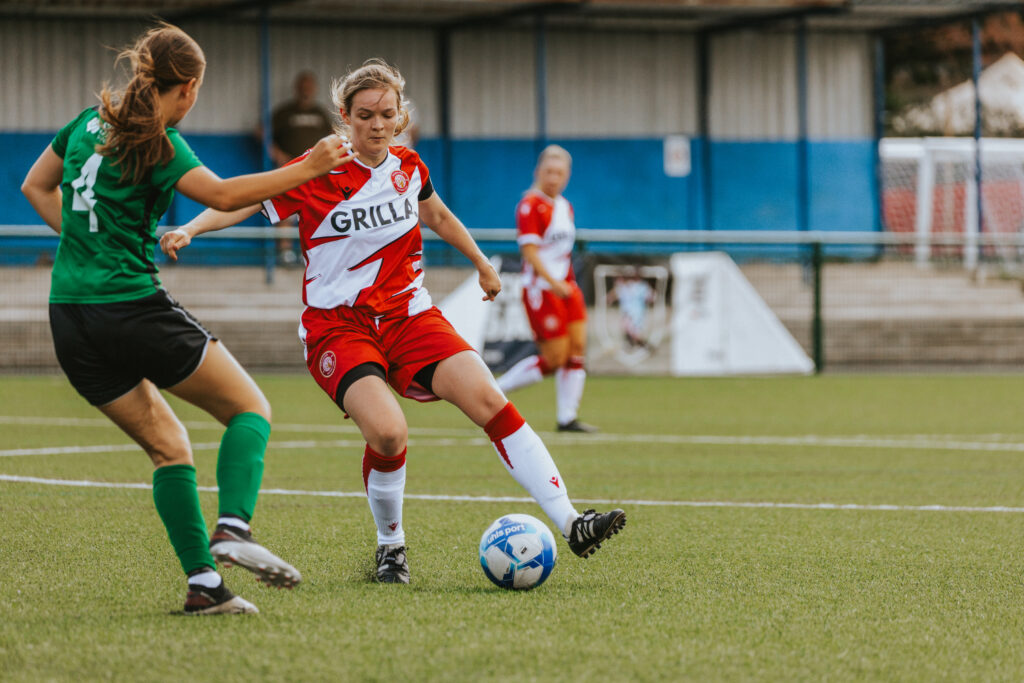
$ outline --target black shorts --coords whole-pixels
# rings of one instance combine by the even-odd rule
[[[205,356],[208,343],[216,338],[163,289],[153,294],[133,301],[97,304],[49,304],[50,323],[57,357],[63,370],[77,391],[94,406],[105,405],[129,392],[145,378],[161,388],[173,386],[190,376],[199,366]]]

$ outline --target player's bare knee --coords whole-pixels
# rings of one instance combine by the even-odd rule
[[[192,452],[187,440],[183,442],[176,439],[151,442],[143,446],[155,468],[172,465],[193,464]]]
[[[404,427],[400,429],[396,428],[386,429],[375,434],[370,444],[375,451],[386,457],[392,457],[401,453],[407,447],[407,431]]]
[[[492,417],[502,410],[509,401],[505,395],[495,387],[494,390],[486,392],[481,398],[480,402],[484,406],[486,413],[490,414]]]
[[[272,411],[269,401],[261,394],[258,396],[248,401],[247,404],[237,413],[254,413],[261,416],[268,422],[272,422]]]
[[[554,351],[544,356],[545,363],[552,369],[560,368],[566,365],[569,357],[569,353],[568,350],[560,351]]]

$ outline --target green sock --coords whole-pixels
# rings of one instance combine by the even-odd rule
[[[186,574],[203,566],[216,567],[208,547],[209,540],[206,525],[201,513],[195,467],[191,465],[171,465],[155,469],[153,476],[153,497],[156,508],[164,524],[173,547]]]
[[[219,516],[236,516],[248,522],[252,517],[261,483],[264,465],[263,459],[271,429],[269,422],[257,413],[242,413],[231,419],[222,438],[218,454],[217,479],[219,490]]]

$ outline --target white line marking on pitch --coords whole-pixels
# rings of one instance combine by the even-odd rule
[[[27,448],[0,450],[0,457],[104,453],[127,452],[141,452],[141,448],[133,443],[112,445],[49,447]],[[342,440],[320,441],[311,440],[272,442],[271,449],[353,448],[364,449],[366,441],[360,440]],[[491,443],[486,437],[468,438],[409,439],[409,445],[415,448],[420,447],[469,445],[486,446]],[[191,444],[193,451],[212,450],[218,449],[220,444],[216,442]]]
[[[550,433],[545,440],[553,446],[584,446],[595,443],[656,443],[674,445],[704,445],[824,447],[997,452],[1024,452],[1024,443],[999,441],[967,441],[945,440],[921,436],[880,438],[864,436],[842,437],[827,437],[811,435],[790,437],[770,436],[757,436],[617,434],[567,436]],[[121,452],[139,450],[134,444],[24,448],[0,450],[0,457]],[[320,441],[315,440],[271,441],[270,449],[359,448],[365,445],[361,439]],[[411,447],[488,445],[488,440],[477,432],[471,432],[474,436],[439,438],[411,438],[408,443]],[[218,442],[192,443],[193,450],[215,450],[220,446]],[[446,430],[434,430],[442,434]]]
[[[650,434],[571,434],[541,431],[548,441],[562,445],[584,445],[588,443],[649,443],[731,445],[770,445],[893,448],[960,450],[1024,451],[1024,434],[991,433],[987,434],[913,434],[884,436],[872,435],[825,436],[817,435],[778,436],[774,435],[694,435]],[[71,418],[28,416],[0,416],[0,424],[11,424],[114,428],[106,418]],[[353,425],[281,423],[272,425],[272,432],[337,433],[359,435],[359,430]],[[438,436],[480,438],[481,430],[473,428],[440,428],[414,427],[414,433]],[[210,421],[189,421],[184,424],[190,429],[223,430],[222,424]],[[271,447],[302,448],[301,444],[322,442],[271,442]]]
[[[988,507],[971,506],[926,505],[920,506],[875,504],[797,503],[726,501],[670,501],[623,499],[578,499],[578,504],[687,507],[702,508],[767,508],[817,510],[863,511],[957,512],[1024,513],[1024,507],[992,506]],[[58,486],[119,489],[152,489],[151,484],[128,482],[106,482],[83,480],[67,480],[0,474],[0,481]],[[534,499],[526,497],[414,494],[405,494],[406,499],[431,501],[532,503]],[[260,493],[264,495],[276,495],[344,498],[365,498],[364,492],[317,491],[282,489],[262,489]],[[200,486],[199,491],[216,492],[218,487]]]
[[[90,427],[115,429],[112,423],[104,418],[73,418],[30,416],[0,416],[0,424],[57,426],[64,427]],[[272,427],[272,432],[333,433],[360,434],[359,429],[355,425],[335,424],[316,424],[274,423]],[[430,434],[467,435],[479,434],[481,430],[477,429],[455,428],[448,429],[434,428],[416,428],[417,432]],[[213,421],[184,421],[183,423],[188,429],[222,431],[225,426]]]

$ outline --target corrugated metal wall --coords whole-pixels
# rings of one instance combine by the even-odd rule
[[[798,125],[797,111],[796,58],[795,37],[791,34],[763,34],[752,31],[739,31],[715,37],[710,46],[710,136],[719,139],[788,139],[796,137]]]
[[[469,138],[510,138],[533,137],[537,127],[536,76],[536,54],[534,33],[525,31],[484,30],[471,32],[461,31],[454,33],[452,41],[451,86],[452,98],[452,131],[455,136]]]
[[[204,132],[237,133],[257,130],[260,120],[260,48],[258,27],[249,24],[237,25],[217,23],[182,27],[202,46],[207,60],[207,70],[197,104],[178,127],[185,132]]]
[[[84,108],[96,103],[95,93],[101,90],[102,82],[114,77],[113,63],[116,52],[103,46],[121,47],[143,28],[141,24],[129,22],[49,21],[22,21],[6,20],[0,23],[0,55],[3,71],[3,88],[0,97],[0,131],[54,131],[74,117]]]
[[[714,37],[711,49],[710,121],[711,137],[721,139],[795,139],[798,133],[796,35],[792,33],[760,33],[753,31],[741,31]],[[870,36],[862,34],[808,34],[807,46],[808,112],[808,136],[815,139],[856,139],[872,136],[872,62]]]
[[[627,32],[547,31],[547,133],[549,137],[658,137],[670,133],[696,134],[696,57],[694,37],[688,34]],[[10,20],[0,24],[0,52],[4,67],[4,92],[0,102],[0,131],[53,131],[95,100],[93,94],[113,73],[113,52],[102,47],[128,44],[143,26],[137,22],[49,21]],[[431,137],[439,133],[437,36],[430,30],[378,30],[289,26],[271,26],[271,91],[274,104],[289,98],[295,73],[311,68],[320,79],[320,100],[329,105],[329,80],[374,55],[397,64],[408,80],[408,94],[415,103],[422,136]],[[459,30],[452,34],[451,57],[452,133],[459,138],[529,138],[537,134],[536,44],[533,30]],[[794,34],[741,31],[715,36],[710,43],[710,134],[717,139],[793,139],[797,134],[796,52]],[[198,106],[182,124],[185,131],[242,133],[255,130],[260,119],[260,33],[258,25],[207,22],[185,26],[206,50],[209,68]],[[871,54],[869,36],[856,34],[810,35],[808,40],[809,132],[814,139],[857,139],[871,136]]]
[[[319,79],[319,98],[331,110],[330,86],[333,79],[340,77],[370,58],[379,57],[398,67],[407,82],[406,95],[414,103],[416,120],[424,137],[438,134],[438,73],[436,57],[436,37],[432,31],[401,29],[346,29],[340,26],[324,27],[303,27],[291,25],[282,27],[271,27],[271,102],[280,102],[292,96],[294,76],[304,69],[312,70]]]
[[[547,62],[548,134],[553,137],[657,137],[674,133],[694,134],[697,128],[695,39],[689,34],[581,32],[548,32]]]
[[[871,37],[861,34],[840,34],[812,35],[808,36],[808,121],[809,137],[817,139],[854,139],[871,138],[873,134],[873,61]]]

